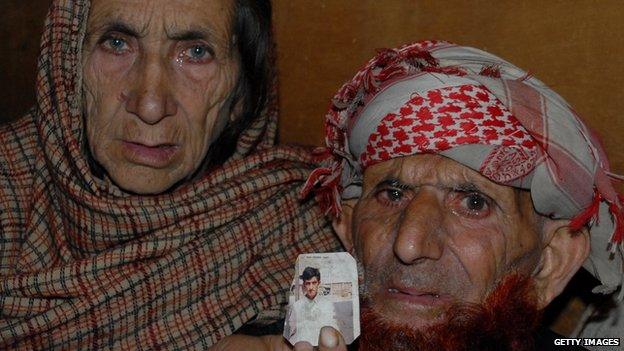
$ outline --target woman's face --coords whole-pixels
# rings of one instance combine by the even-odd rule
[[[125,190],[140,194],[155,194],[163,192],[192,175],[202,162],[212,141],[219,135],[230,117],[220,112],[226,103],[238,76],[238,60],[231,29],[233,1],[227,0],[93,0],[83,50],[83,68],[87,139],[92,155],[116,184]]]

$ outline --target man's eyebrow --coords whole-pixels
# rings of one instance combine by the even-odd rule
[[[474,192],[483,192],[480,187],[479,187],[475,184],[471,182],[465,182],[467,183],[463,183],[453,186],[453,190],[463,192],[469,193]]]
[[[481,193],[485,193],[483,189],[474,183],[472,182],[464,182],[457,184],[450,185],[452,184],[445,185],[441,184],[440,186],[455,191],[470,193],[476,192]],[[409,190],[417,188],[417,186],[410,184],[404,182],[397,178],[389,178],[383,180],[377,184],[376,188],[391,187],[400,189]]]
[[[383,180],[376,185],[376,188],[389,187],[397,188],[402,189],[409,190],[415,188],[413,187],[415,186],[404,183],[400,180],[397,178],[389,178]]]

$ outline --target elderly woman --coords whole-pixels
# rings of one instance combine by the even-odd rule
[[[331,250],[338,246],[315,203],[299,203],[297,192],[313,165],[311,157],[302,149],[273,147],[276,127],[275,89],[271,73],[270,1],[233,0],[54,0],[48,14],[42,42],[37,89],[37,104],[26,117],[0,129],[1,146],[0,153],[0,349],[205,349],[251,320],[270,320],[284,305],[291,266],[300,252]]]

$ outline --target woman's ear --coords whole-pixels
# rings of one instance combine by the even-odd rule
[[[540,265],[534,277],[536,285],[538,297],[538,307],[541,309],[546,307],[554,298],[560,294],[574,275],[580,268],[589,255],[590,247],[589,232],[587,228],[583,228],[577,232],[571,232],[569,226],[569,220],[552,220],[548,219],[544,226],[543,238],[545,245],[540,258]]]
[[[353,254],[353,242],[352,223],[352,219],[354,208],[357,202],[357,199],[353,199],[351,200],[344,200],[341,205],[342,211],[339,216],[333,219],[332,223],[334,230],[342,243],[346,251]]]

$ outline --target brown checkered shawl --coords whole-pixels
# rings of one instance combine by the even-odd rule
[[[80,54],[89,5],[87,1],[58,0],[53,2],[46,24],[39,63],[38,102],[33,112],[16,122],[0,128],[0,313],[0,349],[205,349],[238,328],[258,314],[284,305],[293,263],[300,252],[334,250],[338,246],[323,215],[313,202],[298,202],[297,191],[314,165],[306,150],[282,147],[271,148],[275,132],[276,108],[268,108],[240,138],[236,154],[223,166],[172,193],[155,196],[133,196],[125,193],[105,179],[99,179],[92,174],[85,156],[80,97]]]

